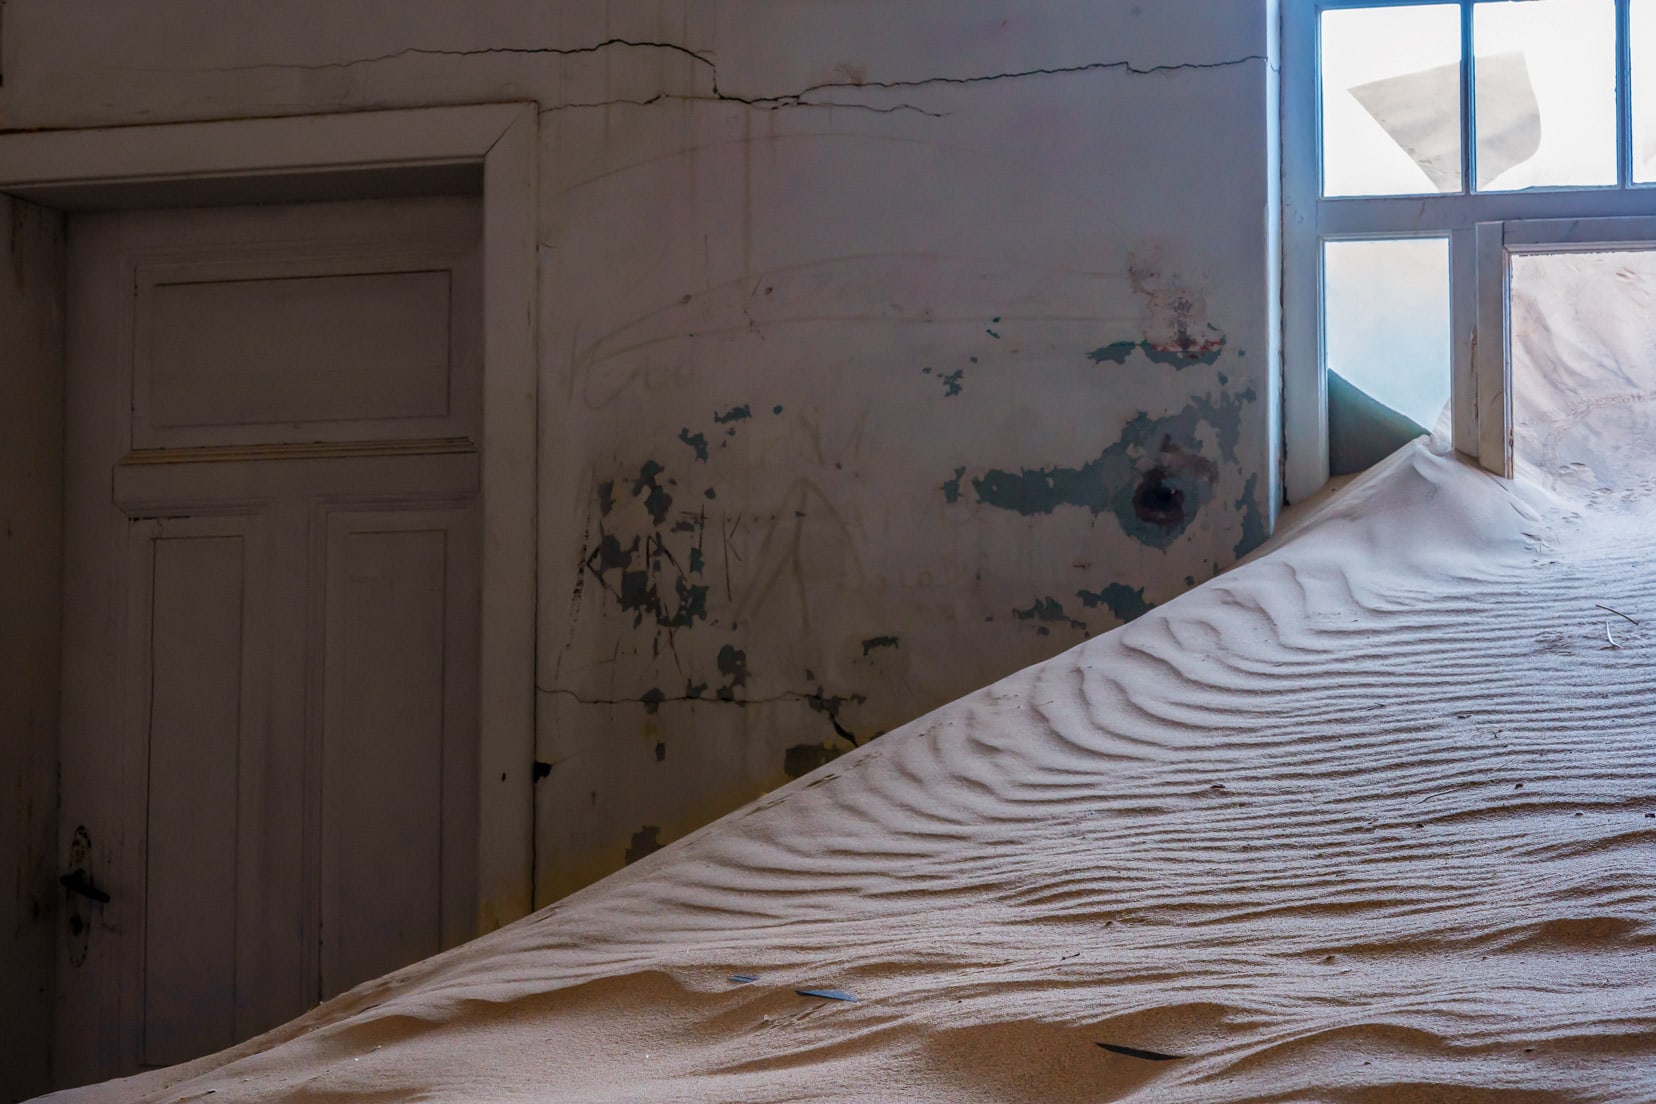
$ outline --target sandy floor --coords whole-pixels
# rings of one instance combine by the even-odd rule
[[[1640,435],[1571,460],[1580,394],[1537,407],[1552,453],[1516,485],[1488,477],[1422,440],[1316,506],[1250,562],[1131,624],[935,712],[516,926],[352,992],[268,1037],[190,1066],[70,1094],[74,1101],[725,1101],[1656,1101],[1656,539],[1656,417],[1646,402],[1616,408]],[[845,990],[855,1003],[796,994],[813,986]]]

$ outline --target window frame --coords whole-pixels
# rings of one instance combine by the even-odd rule
[[[1478,302],[1478,327],[1481,332],[1500,335],[1477,350],[1474,365],[1479,408],[1495,412],[1480,423],[1479,460],[1486,469],[1509,478],[1514,472],[1510,310],[1511,260],[1515,254],[1548,254],[1656,249],[1656,215],[1611,217],[1516,220],[1482,223],[1476,227]]]
[[[1525,249],[1528,234],[1563,233],[1562,223],[1656,216],[1656,182],[1634,182],[1632,160],[1630,18],[1632,0],[1615,0],[1618,184],[1475,192],[1474,67],[1471,38],[1473,0],[1286,0],[1282,7],[1283,325],[1283,485],[1287,502],[1303,501],[1328,482],[1327,388],[1324,353],[1322,243],[1326,240],[1448,236],[1450,257],[1451,383],[1452,439],[1456,452],[1500,475],[1511,474],[1510,372],[1506,365],[1504,252],[1510,244]],[[1421,6],[1430,3],[1456,3],[1461,7],[1462,191],[1394,196],[1322,196],[1322,189],[1320,34],[1322,12],[1337,9]],[[1631,223],[1614,230],[1602,221],[1595,233],[1621,235],[1633,232]],[[1479,326],[1491,339],[1479,344]]]

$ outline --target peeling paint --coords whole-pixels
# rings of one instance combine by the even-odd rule
[[[1134,588],[1119,582],[1112,582],[1097,592],[1081,590],[1076,594],[1086,608],[1106,607],[1119,621],[1126,622],[1133,620],[1154,608],[1152,603],[1145,601],[1143,587]]]
[[[882,648],[890,648],[895,649],[900,646],[900,640],[898,636],[887,635],[869,638],[862,641],[862,653],[865,658],[873,651]]]
[[[1124,365],[1133,353],[1138,352],[1153,363],[1178,369],[1194,364],[1210,366],[1217,362],[1224,353],[1227,336],[1209,324],[1207,328],[1208,333],[1199,339],[1182,332],[1175,343],[1169,345],[1157,344],[1147,339],[1136,341],[1117,341],[1095,349],[1086,355],[1096,364],[1110,363]]]
[[[645,825],[632,835],[631,842],[624,854],[624,863],[629,865],[661,849],[664,845],[660,838],[660,825]]]
[[[1256,472],[1248,477],[1241,496],[1233,503],[1241,518],[1242,533],[1233,550],[1233,555],[1239,559],[1263,543],[1267,537],[1267,518],[1257,499],[1258,476]]]
[[[716,424],[725,425],[739,421],[751,419],[752,415],[750,405],[743,404],[738,406],[732,407],[722,413],[714,413],[713,418]]]
[[[642,694],[640,700],[644,705],[647,714],[656,714],[659,710],[660,704],[666,700],[664,692],[658,688],[651,688]]]
[[[1071,618],[1065,613],[1061,602],[1049,596],[1037,599],[1028,610],[1014,609],[1010,612],[1019,620],[1052,623],[1067,623],[1069,627],[1084,630],[1088,627],[1085,623]],[[1043,636],[1049,635],[1050,631],[1046,624],[1036,626],[1038,634]]]
[[[681,429],[677,439],[693,449],[697,461],[707,462],[709,456],[707,439],[704,434],[699,432],[692,434],[687,426]]]
[[[745,688],[749,672],[745,652],[728,643],[721,647],[716,661],[719,672],[728,679],[728,683],[717,690],[718,699],[724,701],[735,701],[735,690]]]
[[[645,501],[645,507],[657,525],[663,524],[673,501],[672,496],[657,479],[665,470],[661,464],[653,460],[648,460],[641,466],[639,474],[633,485],[633,496],[637,497],[649,491]]]
[[[1197,451],[1198,430],[1204,423],[1213,429],[1225,457],[1234,462],[1242,407],[1255,399],[1251,389],[1236,396],[1226,396],[1215,402],[1200,397],[1177,414],[1155,419],[1141,412],[1128,422],[1117,442],[1079,468],[1022,469],[1017,472],[991,470],[971,482],[980,503],[1030,516],[1052,513],[1064,505],[1089,509],[1093,514],[1112,513],[1128,535],[1151,547],[1166,548],[1180,535],[1211,498],[1219,476],[1217,465]]]
[[[687,535],[692,543],[687,550],[690,571],[683,568],[661,532],[634,534],[627,543],[601,523],[597,544],[582,565],[619,604],[622,609],[633,613],[635,628],[648,616],[660,628],[681,628],[707,619],[708,585],[691,580],[691,573],[700,574],[701,548],[706,522],[705,512],[679,515],[668,532]],[[673,499],[660,479],[665,470],[655,461],[645,462],[632,486],[634,499],[642,497],[645,510],[657,527],[663,526]],[[600,513],[610,517],[615,508],[613,480],[598,485]]]

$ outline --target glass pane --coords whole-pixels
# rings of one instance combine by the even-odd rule
[[[1656,436],[1656,250],[1590,253],[1516,254],[1511,262],[1510,327],[1515,461],[1525,473],[1560,488],[1593,495],[1608,507],[1624,494],[1647,492],[1656,474],[1656,450],[1649,445]]]
[[[1638,182],[1656,182],[1656,0],[1632,0],[1630,19],[1631,85],[1633,145],[1633,179]]]
[[[1475,6],[1473,27],[1477,185],[1480,190],[1515,190],[1529,187],[1611,185],[1617,182],[1615,78],[1615,16],[1613,0],[1479,0]]]
[[[1330,375],[1330,394],[1336,391],[1335,377],[1359,391],[1358,402],[1366,398],[1405,417],[1421,429],[1434,430],[1449,400],[1451,372],[1449,241],[1447,237],[1325,242],[1324,249],[1324,363]]]
[[[1439,193],[1461,191],[1460,108],[1460,16],[1457,4],[1429,4],[1407,7],[1335,9],[1322,12],[1320,50],[1322,108],[1323,194],[1331,196]]]

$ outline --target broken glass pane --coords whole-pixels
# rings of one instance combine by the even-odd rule
[[[1473,31],[1477,189],[1499,191],[1538,187],[1613,185],[1617,182],[1615,74],[1615,14],[1613,0],[1478,0],[1473,9]]]
[[[1329,196],[1384,195],[1459,192],[1461,188],[1460,107],[1460,6],[1440,3],[1399,7],[1324,10],[1320,26],[1321,118],[1323,193]]]
[[[1324,243],[1324,362],[1329,374],[1330,457],[1337,468],[1360,469],[1414,436],[1436,428],[1450,398],[1451,367],[1449,242],[1446,237],[1416,237],[1399,239],[1330,241]],[[1367,457],[1366,462],[1347,465],[1339,462],[1341,455]]]

